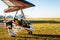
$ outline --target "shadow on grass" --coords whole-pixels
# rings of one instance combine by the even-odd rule
[[[60,39],[60,35],[54,35],[42,34],[33,34],[31,35],[27,36],[29,35],[24,36],[26,35],[22,36],[23,35],[19,36],[16,37],[20,38],[26,38],[27,40],[27,38],[31,39],[29,38],[36,39],[52,39],[57,38],[55,39]]]
[[[30,20],[31,23],[60,23],[60,21],[50,20]]]
[[[55,35],[43,34],[32,34],[33,36],[44,37],[53,37],[60,38],[60,35]]]

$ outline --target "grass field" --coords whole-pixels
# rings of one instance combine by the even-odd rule
[[[0,28],[0,40],[60,40],[60,24],[56,23],[58,24],[54,23],[56,24],[48,23],[38,23],[40,24],[36,23],[33,23],[34,29],[36,30],[34,30],[32,35],[29,35],[26,30],[21,30],[23,31],[18,32],[16,37],[10,37],[10,34],[9,36],[8,32],[6,28]]]

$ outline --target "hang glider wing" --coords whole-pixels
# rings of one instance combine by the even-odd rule
[[[21,10],[18,8],[22,8],[23,9],[35,6],[35,5],[27,1],[23,0],[2,0],[5,4],[9,6],[9,8],[5,10],[6,13],[11,12],[18,10]]]
[[[5,13],[16,11],[20,9],[17,7],[10,7],[4,10]]]
[[[11,2],[12,1],[6,0],[1,0],[8,6],[17,6]]]

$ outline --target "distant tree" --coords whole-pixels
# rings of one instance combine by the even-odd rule
[[[9,15],[5,18],[13,18],[13,16]]]
[[[16,18],[21,18],[23,16],[21,15],[17,15]]]
[[[0,15],[0,20],[4,18],[4,16],[2,15]]]

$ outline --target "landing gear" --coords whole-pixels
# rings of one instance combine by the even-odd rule
[[[27,33],[31,35],[32,33],[32,32],[31,30],[30,32]]]

